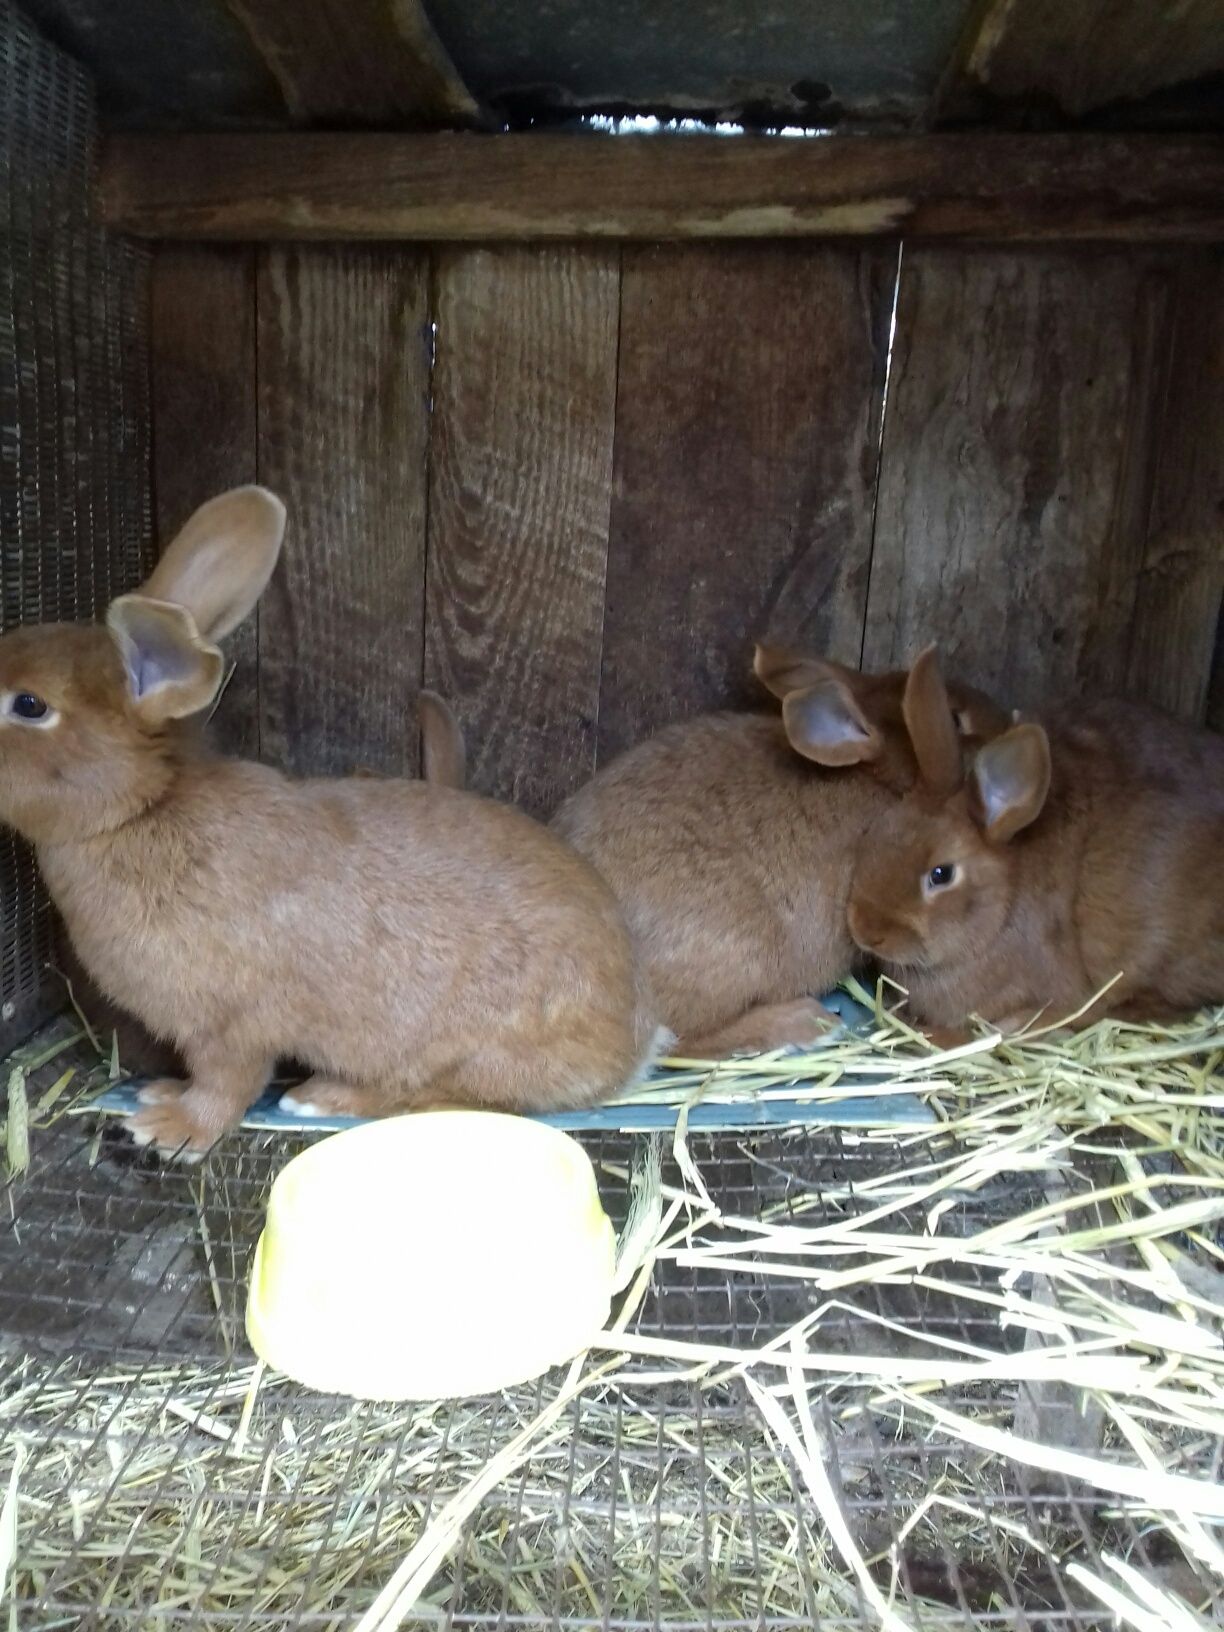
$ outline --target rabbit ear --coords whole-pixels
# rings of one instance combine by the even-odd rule
[[[109,609],[106,622],[123,660],[129,695],[138,717],[153,726],[201,711],[213,700],[223,677],[224,661],[219,649],[201,637],[190,613],[183,606],[151,600],[139,593],[118,598]]]
[[[254,607],[273,573],[284,535],[286,515],[284,504],[266,489],[248,485],[221,494],[200,507],[164,551],[156,568],[138,592],[142,597],[187,608],[198,632],[207,640],[219,640],[243,621]]]
[[[987,839],[993,843],[1005,843],[1039,817],[1049,791],[1051,771],[1048,739],[1042,726],[1031,723],[1018,725],[979,750],[970,777],[971,808]]]
[[[1014,716],[983,694],[961,684],[949,690],[949,699],[952,707],[954,722],[958,736],[963,740],[971,742],[983,742],[1000,734],[1012,724],[1018,723],[1018,714]]]
[[[465,783],[466,761],[464,738],[454,714],[442,698],[432,691],[422,690],[419,695],[418,710],[422,747],[423,780],[430,784],[462,789]]]
[[[960,786],[962,779],[961,751],[954,716],[939,668],[935,648],[931,646],[924,650],[912,665],[906,681],[902,709],[921,778],[928,788],[939,794],[950,794]]]
[[[830,676],[812,685],[788,693],[783,700],[783,723],[789,743],[801,755],[825,766],[834,767],[866,762],[878,758],[883,746],[882,735],[860,708],[851,688],[838,678]]]
[[[758,643],[755,647],[753,667],[757,677],[776,698],[784,699],[793,692],[805,689],[823,680],[836,679],[847,685],[857,678],[855,672],[829,660],[811,657],[788,648]]]

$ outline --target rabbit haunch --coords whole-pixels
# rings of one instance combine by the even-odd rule
[[[372,1115],[439,1101],[517,1110],[552,1109],[601,1099],[632,1077],[652,1046],[655,1031],[639,999],[627,935],[615,899],[591,867],[526,815],[448,786],[378,779],[293,780],[266,766],[208,758],[185,723],[215,696],[223,666],[216,643],[253,608],[276,563],[285,521],[281,504],[261,489],[242,489],[210,502],[190,520],[141,591],[112,603],[107,629],[40,625],[0,637],[0,816],[30,839],[81,962],[102,990],[182,1052],[191,1081],[153,1084],[131,1125],[137,1137],[165,1149],[205,1150],[263,1090],[277,1055],[303,1060],[318,1074],[300,1092],[315,1110]]]
[[[953,743],[951,713],[932,650],[914,663],[904,707],[922,778],[906,797],[878,813],[859,850],[849,905],[849,925],[859,947],[878,957],[908,991],[915,1019],[939,1027],[957,1027],[973,1014],[1009,1030],[1041,1014],[1045,1022],[1171,1018],[1224,998],[1224,740],[1143,706],[1119,701],[1088,702],[1059,708],[1044,723],[1022,722],[980,749],[965,776]]]
[[[724,713],[674,725],[621,756],[566,802],[554,818],[554,827],[599,868],[620,900],[659,1018],[681,1037],[676,1052],[699,1056],[814,1042],[832,1019],[811,997],[844,978],[861,958],[847,930],[845,912],[853,857],[863,829],[914,780],[915,766],[901,715],[904,673],[869,675],[779,649],[761,647],[756,654],[756,674],[782,703],[782,717]],[[1008,716],[980,693],[957,687],[958,729],[966,741],[983,740],[1008,726]]]

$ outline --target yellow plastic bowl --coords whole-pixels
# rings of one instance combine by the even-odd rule
[[[264,1231],[256,1249],[247,1305],[247,1333],[254,1350],[269,1365],[311,1388],[371,1400],[411,1400],[480,1395],[526,1381],[573,1357],[606,1322],[612,1294],[616,1241],[599,1199],[592,1165],[579,1143],[562,1131],[512,1115],[458,1110],[423,1113],[376,1122],[324,1139],[291,1161],[273,1184]]]

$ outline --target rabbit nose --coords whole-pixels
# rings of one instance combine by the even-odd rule
[[[868,952],[877,952],[880,948],[880,944],[886,937],[886,929],[883,922],[873,909],[859,902],[852,902],[849,907],[847,919],[852,938],[860,948]]]

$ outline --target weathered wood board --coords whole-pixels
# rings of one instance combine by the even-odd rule
[[[1158,288],[1164,322],[1152,444],[1152,490],[1128,659],[1128,690],[1192,720],[1205,717],[1224,588],[1224,251],[1184,256],[1160,270]]]
[[[301,770],[417,769],[416,693],[423,679],[452,700],[466,729],[471,785],[544,813],[608,757],[671,718],[761,699],[749,675],[752,640],[762,635],[878,667],[904,661],[934,639],[953,665],[1019,705],[1082,689],[1120,689],[1220,723],[1223,472],[1218,435],[1224,376],[1221,251],[968,250],[908,245],[898,245],[757,243],[680,246],[296,247],[242,248],[161,249],[153,305],[158,510],[163,536],[211,490],[254,477],[282,491],[292,511],[286,553],[252,636],[222,711],[223,741]]]
[[[619,257],[615,249],[500,249],[440,253],[435,276],[437,337],[431,453],[426,655],[426,681],[451,701],[464,728],[471,785],[543,813],[592,774],[598,710],[616,390]]]
[[[1120,254],[950,254],[922,247],[903,257],[863,652],[869,668],[904,664],[931,640],[938,640],[949,665],[1014,705],[1034,706],[1050,695],[1124,687],[1150,498],[1151,448],[1167,329],[1144,263]]]
[[[283,496],[291,515],[283,558],[262,604],[260,627],[260,736],[262,756],[295,771],[319,773],[366,771],[415,774],[419,758],[416,700],[421,676],[429,374],[428,278],[425,258],[378,248],[271,248],[261,255],[257,296],[259,393],[258,466],[260,480]]]
[[[698,712],[713,702],[750,703],[762,697],[749,678],[753,643],[758,637],[803,644],[857,664],[861,643],[888,327],[897,257],[896,246],[855,250],[756,244],[626,250],[613,502],[599,731],[601,761],[664,722]]]
[[[166,544],[195,508],[226,488],[256,481],[255,252],[249,248],[228,246],[164,246],[153,259],[151,349],[154,485],[157,537]],[[226,655],[235,666],[212,723],[217,742],[227,751],[253,756],[259,753],[258,611],[226,641]]]

